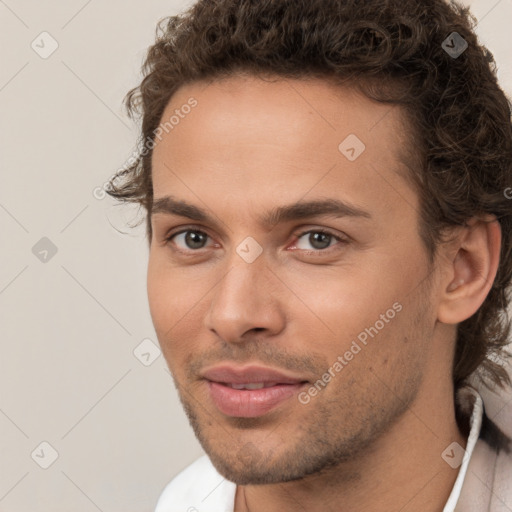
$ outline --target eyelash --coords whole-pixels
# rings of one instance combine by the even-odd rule
[[[348,239],[347,239],[335,234],[328,230],[323,228],[318,229],[309,229],[292,235],[298,239],[294,242],[294,246],[300,238],[307,234],[314,233],[321,233],[329,236],[335,239],[338,243],[323,249],[314,249],[310,250],[300,249],[295,249],[309,255],[309,254],[320,255],[329,253],[339,244],[348,244]],[[164,238],[164,245],[169,245],[174,237],[183,233],[192,232],[201,234],[211,238],[206,232],[198,228],[190,227],[171,233]],[[205,248],[195,249],[189,249],[173,248],[173,250],[187,256],[193,256]]]

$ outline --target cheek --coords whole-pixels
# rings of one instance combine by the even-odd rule
[[[374,322],[380,314],[389,309],[402,293],[401,283],[384,278],[383,273],[374,269],[383,267],[379,264],[359,266],[355,264],[348,267],[343,267],[328,269],[324,272],[313,271],[308,274],[304,273],[287,276],[287,280],[290,284],[290,288],[295,294],[314,314],[307,317],[313,321],[322,321],[336,333],[342,325],[344,332],[348,333],[365,326],[368,321]]]
[[[148,265],[147,280],[147,291],[150,310],[155,324],[160,330],[164,329],[168,330],[182,318],[186,315],[193,305],[198,302],[204,293],[204,287],[200,280],[192,278],[184,270],[171,265],[165,256],[164,251],[156,250],[150,253]]]
[[[180,359],[185,356],[186,352],[185,348],[190,349],[197,336],[198,328],[201,324],[198,316],[202,315],[208,298],[205,294],[206,288],[200,281],[188,279],[179,269],[171,268],[161,259],[150,254],[147,277],[147,291],[149,307],[152,320],[161,348],[167,361]]]
[[[361,354],[356,357],[363,362],[370,353],[380,353],[386,360],[388,351],[393,351],[395,340],[400,340],[404,324],[404,317],[412,313],[409,306],[405,312],[405,302],[410,289],[410,280],[405,272],[384,272],[382,263],[371,265],[353,265],[349,268],[337,268],[315,277],[302,275],[293,288],[304,304],[294,301],[288,302],[288,308],[299,308],[295,311],[289,310],[291,323],[298,323],[298,332],[306,333],[312,340],[323,339],[321,344],[314,347],[332,362],[348,350],[359,351],[352,343],[357,342],[361,348]],[[303,310],[306,304],[308,311]]]
[[[168,276],[163,275],[161,269],[161,265],[156,257],[150,252],[147,276],[147,292],[150,311],[153,323],[158,336],[164,331],[164,326],[167,326],[167,330],[172,324],[172,312],[174,309],[174,298],[170,290]]]

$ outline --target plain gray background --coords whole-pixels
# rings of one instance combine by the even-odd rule
[[[150,2],[85,0],[31,2],[19,0],[0,0],[0,170],[0,213],[1,253],[0,276],[0,511],[18,512],[67,511],[139,512],[153,510],[161,490],[170,479],[202,453],[183,412],[153,330],[146,295],[147,246],[143,225],[133,230],[126,224],[138,218],[135,208],[119,206],[100,189],[133,153],[138,129],[123,112],[122,98],[140,79],[140,67],[147,47],[152,43],[157,20],[181,11],[192,2],[154,0]],[[501,83],[510,95],[512,88],[512,65],[510,27],[512,0],[474,0],[473,11],[479,20],[477,32],[499,62]],[[503,401],[495,407],[498,412],[507,402]]]

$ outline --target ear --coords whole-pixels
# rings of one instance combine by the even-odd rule
[[[441,263],[444,268],[438,312],[438,321],[448,324],[457,324],[471,317],[480,307],[490,291],[498,269],[501,244],[501,227],[495,216],[489,216],[482,219],[473,218],[463,227],[455,238],[448,243],[448,248],[441,256]]]

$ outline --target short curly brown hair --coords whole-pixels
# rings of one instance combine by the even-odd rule
[[[129,116],[142,115],[139,156],[111,180],[107,193],[120,200],[137,203],[147,211],[147,236],[151,243],[151,210],[153,198],[151,160],[156,131],[166,105],[178,88],[190,82],[228,77],[240,72],[258,76],[269,75],[285,78],[324,78],[349,83],[373,100],[400,105],[411,128],[410,177],[419,195],[421,207],[421,235],[432,261],[445,227],[464,225],[471,217],[487,213],[495,215],[501,225],[502,239],[499,270],[487,298],[475,315],[459,324],[453,368],[455,390],[476,375],[490,388],[512,384],[503,363],[509,355],[505,348],[510,330],[510,319],[507,311],[512,273],[512,204],[507,193],[512,185],[512,135],[510,102],[497,83],[496,66],[490,52],[479,43],[474,31],[475,21],[468,9],[455,2],[449,4],[442,0],[230,0],[200,0],[182,14],[165,18],[158,23],[155,43],[149,48],[143,67],[145,77],[139,86],[128,92],[125,101]],[[449,51],[456,43],[463,52],[459,55]]]

